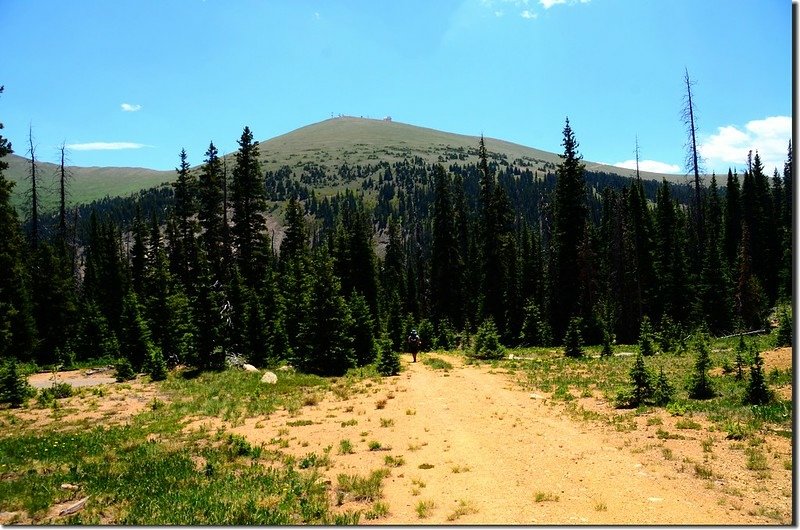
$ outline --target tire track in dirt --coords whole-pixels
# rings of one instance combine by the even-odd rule
[[[277,431],[288,441],[284,450],[299,457],[332,446],[332,465],[325,473],[335,487],[338,473],[363,474],[385,466],[385,456],[403,456],[404,465],[392,468],[391,475],[384,479],[383,500],[389,507],[389,515],[373,521],[362,519],[362,524],[759,524],[765,521],[721,505],[700,479],[687,475],[676,475],[651,459],[619,449],[623,441],[601,427],[560,416],[559,410],[515,387],[506,374],[490,373],[489,366],[464,366],[459,358],[438,354],[456,366],[447,373],[404,358],[405,372],[338,401],[331,395],[316,406],[303,408],[297,417],[282,411],[265,418],[252,419],[231,430],[255,442],[274,442]],[[422,500],[435,503],[428,517],[420,519],[415,508]],[[335,454],[341,439],[353,440],[354,454]],[[368,510],[371,505],[345,501],[341,509]],[[385,450],[371,451],[366,447],[370,440],[378,440]],[[288,429],[286,425],[301,418],[312,424]],[[463,502],[472,512],[453,517]],[[378,409],[375,403],[385,400],[385,405]]]

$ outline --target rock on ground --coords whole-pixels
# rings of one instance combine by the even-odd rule
[[[276,384],[278,379],[276,374],[272,372],[266,371],[268,372],[265,372],[261,379],[261,382],[264,383],[272,384]]]

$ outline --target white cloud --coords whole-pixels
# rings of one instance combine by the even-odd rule
[[[494,15],[497,17],[502,17],[504,13],[502,10],[496,10],[495,12],[494,10]]]
[[[549,9],[555,5],[564,5],[569,4],[571,5],[577,3],[585,4],[590,2],[592,0],[539,0],[539,2],[545,9]]]
[[[125,112],[136,112],[142,109],[142,106],[138,104],[121,103],[121,109]]]
[[[520,14],[521,17],[525,19],[536,19],[538,16],[538,14],[529,10],[525,9],[527,10],[523,10]]]
[[[757,120],[753,120],[745,124],[743,128],[735,125],[729,125],[717,128],[717,132],[701,139],[698,148],[699,153],[705,160],[706,171],[726,172],[729,167],[742,167],[746,165],[748,151],[758,152],[767,173],[771,174],[776,166],[781,172],[787,153],[788,143],[792,135],[792,118],[788,116],[775,116]]]
[[[665,173],[672,174],[681,172],[681,168],[679,165],[666,163],[652,160],[639,160],[639,170],[644,171],[658,173]],[[622,162],[618,162],[612,165],[618,167],[636,170],[636,160],[627,160]]]
[[[91,142],[87,143],[70,144],[66,145],[67,148],[76,151],[110,150],[138,149],[148,146],[144,144],[130,142]]]
[[[320,20],[321,16],[319,12],[315,12],[314,15],[314,16],[316,20]]]

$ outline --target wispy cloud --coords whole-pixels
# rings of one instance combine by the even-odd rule
[[[314,17],[316,20],[320,20],[321,18],[321,16],[319,12],[314,12]]]
[[[525,19],[536,19],[538,16],[538,14],[527,9],[523,10],[520,14],[521,17]]]
[[[788,116],[773,116],[762,119],[749,121],[743,127],[732,125],[718,127],[717,132],[701,139],[698,149],[699,153],[705,160],[706,171],[726,172],[729,167],[743,167],[746,163],[747,154],[750,150],[758,152],[766,171],[770,173],[777,167],[781,172],[787,153],[788,143],[792,136],[792,118]]]
[[[640,171],[644,171],[658,173],[676,174],[681,172],[681,166],[653,160],[639,160],[639,167]],[[612,164],[617,167],[631,169],[636,169],[636,160],[628,160]]]
[[[87,143],[66,144],[66,148],[76,151],[112,150],[138,149],[148,147],[146,144],[127,142],[91,142]]]
[[[136,112],[142,109],[142,105],[136,104],[122,103],[121,106],[122,111],[127,112]]]
[[[570,5],[579,3],[584,4],[588,3],[592,0],[539,0],[539,2],[545,9],[549,9],[556,5],[564,5],[568,4]]]

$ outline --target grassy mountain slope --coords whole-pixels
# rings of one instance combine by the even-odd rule
[[[286,165],[299,173],[306,164],[313,164],[333,174],[345,163],[349,166],[373,164],[383,161],[391,163],[406,158],[420,157],[429,162],[458,163],[463,164],[477,161],[478,137],[455,134],[391,121],[346,117],[339,117],[306,126],[260,143],[259,150],[263,169],[274,170]],[[88,202],[108,196],[125,196],[134,192],[175,180],[174,170],[163,171],[141,168],[97,167],[71,167],[67,169],[72,178],[70,203],[75,204]],[[486,146],[490,154],[509,163],[528,167],[544,172],[553,171],[560,160],[556,154],[496,139],[486,138]],[[14,191],[14,204],[20,205],[23,199],[29,167],[26,158],[12,155],[6,158],[10,168],[6,171],[7,178],[18,183]],[[58,165],[40,162],[37,167],[45,187],[44,204],[54,206],[56,199]],[[585,161],[587,169],[633,177],[634,171]],[[672,182],[685,182],[685,177],[642,172],[642,179],[659,180],[663,177]],[[234,165],[234,152],[227,155],[229,169]]]
[[[293,168],[301,167],[305,162],[314,162],[323,167],[338,168],[345,160],[350,167],[357,164],[376,163],[383,160],[391,162],[408,157],[419,156],[429,162],[446,161],[447,156],[462,152],[467,155],[466,161],[473,162],[477,160],[476,156],[479,137],[451,133],[390,121],[348,117],[330,119],[303,127],[261,143],[260,148],[262,163],[270,170],[285,164]],[[549,166],[551,170],[561,161],[557,154],[492,138],[485,138],[488,152],[504,155],[509,164],[515,161],[544,169]],[[587,169],[634,177],[636,171],[585,161]],[[684,176],[670,175],[646,172],[640,172],[643,179],[660,181],[663,177],[672,182],[684,182]]]
[[[85,203],[108,196],[125,196],[143,189],[154,187],[173,180],[175,176],[175,171],[162,171],[143,168],[109,167],[87,167],[67,166],[67,172],[71,180],[69,187],[69,203],[74,204]],[[16,207],[21,205],[29,185],[27,181],[31,164],[28,159],[13,154],[4,159],[10,166],[5,172],[6,177],[17,183],[13,189],[12,201]],[[46,208],[54,208],[57,203],[59,166],[51,163],[37,162],[37,178],[42,184],[41,193]]]

